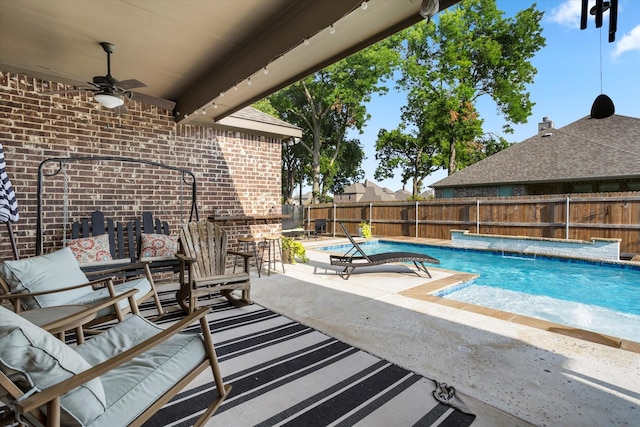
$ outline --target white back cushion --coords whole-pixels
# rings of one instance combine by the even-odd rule
[[[34,387],[45,389],[90,368],[90,364],[72,349],[49,333],[29,322],[17,314],[0,306],[0,367],[8,376],[17,372],[21,374],[20,386],[26,391]],[[106,401],[104,390],[100,379],[96,378],[79,387],[72,390],[61,397],[61,405],[64,410],[62,425],[88,425],[105,411]]]
[[[89,282],[86,276],[81,270],[77,261],[70,248],[65,248],[45,255],[17,260],[8,260],[0,263],[0,273],[8,284],[12,293],[35,292],[51,290]],[[69,301],[77,299],[91,291],[90,286],[79,289],[24,299],[25,305],[30,309],[61,305],[65,305]]]

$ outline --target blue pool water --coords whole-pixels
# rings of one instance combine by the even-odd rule
[[[640,267],[619,264],[597,263],[548,257],[506,256],[500,253],[449,248],[416,244],[380,241],[362,242],[363,249],[370,254],[391,251],[403,251],[424,253],[439,259],[441,268],[480,275],[474,280],[444,291],[435,295],[448,298],[542,319],[566,325],[640,342]],[[348,249],[350,244],[323,249],[340,252]]]

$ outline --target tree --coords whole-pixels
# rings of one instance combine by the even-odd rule
[[[378,134],[376,145],[376,160],[380,161],[373,177],[379,180],[394,177],[394,170],[398,168],[402,169],[401,179],[404,187],[411,178],[413,180],[412,193],[413,198],[420,193],[423,179],[437,169],[434,155],[436,151],[436,146],[422,143],[420,136],[404,133],[399,129],[388,131],[382,128]]]
[[[397,129],[402,132],[410,128],[410,134],[421,149],[414,149],[414,154],[433,151],[433,167],[445,169],[451,174],[486,156],[487,152],[484,148],[482,122],[475,107],[477,100],[483,96],[491,97],[506,122],[502,130],[507,133],[513,132],[511,125],[524,122],[531,114],[533,104],[525,85],[532,83],[537,71],[529,61],[545,44],[540,24],[542,14],[534,5],[517,13],[514,18],[505,18],[493,0],[463,0],[455,6],[440,14],[436,23],[421,22],[401,33],[405,41],[402,45],[402,77],[398,83],[399,87],[407,91],[407,103],[402,110],[402,125]],[[403,181],[412,178],[420,183],[434,169],[430,168],[415,169],[411,175],[407,167],[416,163],[406,149],[394,153],[383,147],[384,143],[379,140],[377,158],[380,163],[378,170],[382,176],[391,177],[395,167],[403,168]],[[505,142],[488,145],[489,151],[509,145]]]
[[[299,126],[303,129],[303,138],[299,143],[310,155],[309,175],[307,175],[313,187],[314,203],[325,197],[328,191],[335,191],[338,186],[360,178],[364,175],[360,165],[365,155],[358,140],[345,140],[348,129],[362,129],[369,117],[365,105],[374,93],[384,93],[389,89],[383,84],[385,79],[391,75],[400,58],[393,42],[397,43],[397,38],[389,38],[352,55],[284,89],[269,97],[270,103],[278,112],[281,119]]]
[[[302,183],[305,175],[304,166],[304,160],[306,151],[299,146],[294,139],[283,140],[282,155],[282,195],[284,204],[292,204],[294,199],[294,192],[296,189],[296,185]]]
[[[287,139],[282,141],[281,186],[283,203],[288,204],[292,204],[294,198],[293,195],[296,185],[301,183],[304,177],[303,162],[305,151],[299,149],[295,139]],[[252,104],[252,107],[262,112],[270,115],[279,119],[278,111],[271,105],[269,98],[264,98]]]

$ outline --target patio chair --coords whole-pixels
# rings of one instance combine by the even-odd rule
[[[315,231],[315,235],[320,235],[326,233],[326,229],[327,221],[326,219],[316,219],[314,225]]]
[[[250,304],[250,286],[249,261],[255,254],[227,250],[227,232],[217,224],[206,220],[201,220],[184,225],[180,233],[180,252],[176,256],[181,260],[180,287],[176,294],[176,299],[185,312],[191,313],[196,310],[198,298],[216,293],[221,293],[233,304],[238,306]],[[238,273],[227,271],[226,258],[228,254],[241,256],[243,260],[243,271]],[[233,294],[234,289],[242,291],[242,296],[238,297]]]
[[[144,277],[117,284],[110,278],[90,281],[82,271],[70,248],[66,247],[49,254],[16,260],[8,260],[0,263],[0,300],[9,300],[13,305],[14,311],[29,310],[68,305],[94,305],[129,290],[137,289],[136,302],[138,304],[150,298],[155,298],[160,316],[163,312],[149,271]],[[123,300],[118,305],[106,308],[97,313],[96,319],[90,322],[87,327],[115,319],[123,320],[125,315],[133,310],[127,300]],[[125,267],[140,268],[134,266]]]
[[[314,228],[312,229],[306,229],[305,232],[309,238],[312,234],[316,239],[318,235],[320,235],[326,233],[326,229],[327,221],[326,219],[315,219],[314,222]]]
[[[47,332],[7,309],[0,306],[0,400],[13,411],[17,423],[38,426],[78,425],[95,427],[140,426],[207,368],[211,368],[217,393],[195,425],[202,426],[214,414],[232,387],[223,383],[206,316],[209,309],[201,309],[165,330],[137,315],[132,316],[75,348],[71,348]],[[177,333],[198,320],[203,334]]]
[[[430,256],[423,254],[408,252],[390,252],[368,255],[353,238],[348,232],[342,222],[338,222],[348,240],[349,239],[353,246],[342,256],[334,255],[330,255],[330,259],[331,265],[340,266],[344,267],[344,271],[338,272],[343,279],[348,280],[352,272],[359,267],[365,267],[400,262],[413,262],[418,271],[424,271],[430,279],[431,277],[425,263],[440,264],[439,260]]]

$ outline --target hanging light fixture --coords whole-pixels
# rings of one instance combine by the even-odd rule
[[[617,22],[618,0],[612,0],[608,1],[600,0],[596,0],[596,4],[589,10],[589,14],[595,16],[595,20],[596,28],[601,28],[603,24],[603,13],[609,10],[609,42],[615,41],[615,33],[617,29]],[[610,97],[603,93],[602,74],[602,42],[600,42],[600,78],[601,94],[597,96],[592,105],[590,116],[596,119],[603,119],[611,116],[615,114],[615,107],[613,102]],[[587,20],[588,0],[582,0],[581,9],[581,16],[580,29],[587,29]]]
[[[94,94],[94,100],[101,104],[103,106],[110,109],[118,107],[124,104],[124,100],[122,96],[110,89],[106,88]]]
[[[610,97],[605,94],[601,94],[596,97],[592,105],[590,116],[596,119],[601,119],[609,117],[615,114],[615,107],[613,102]]]

